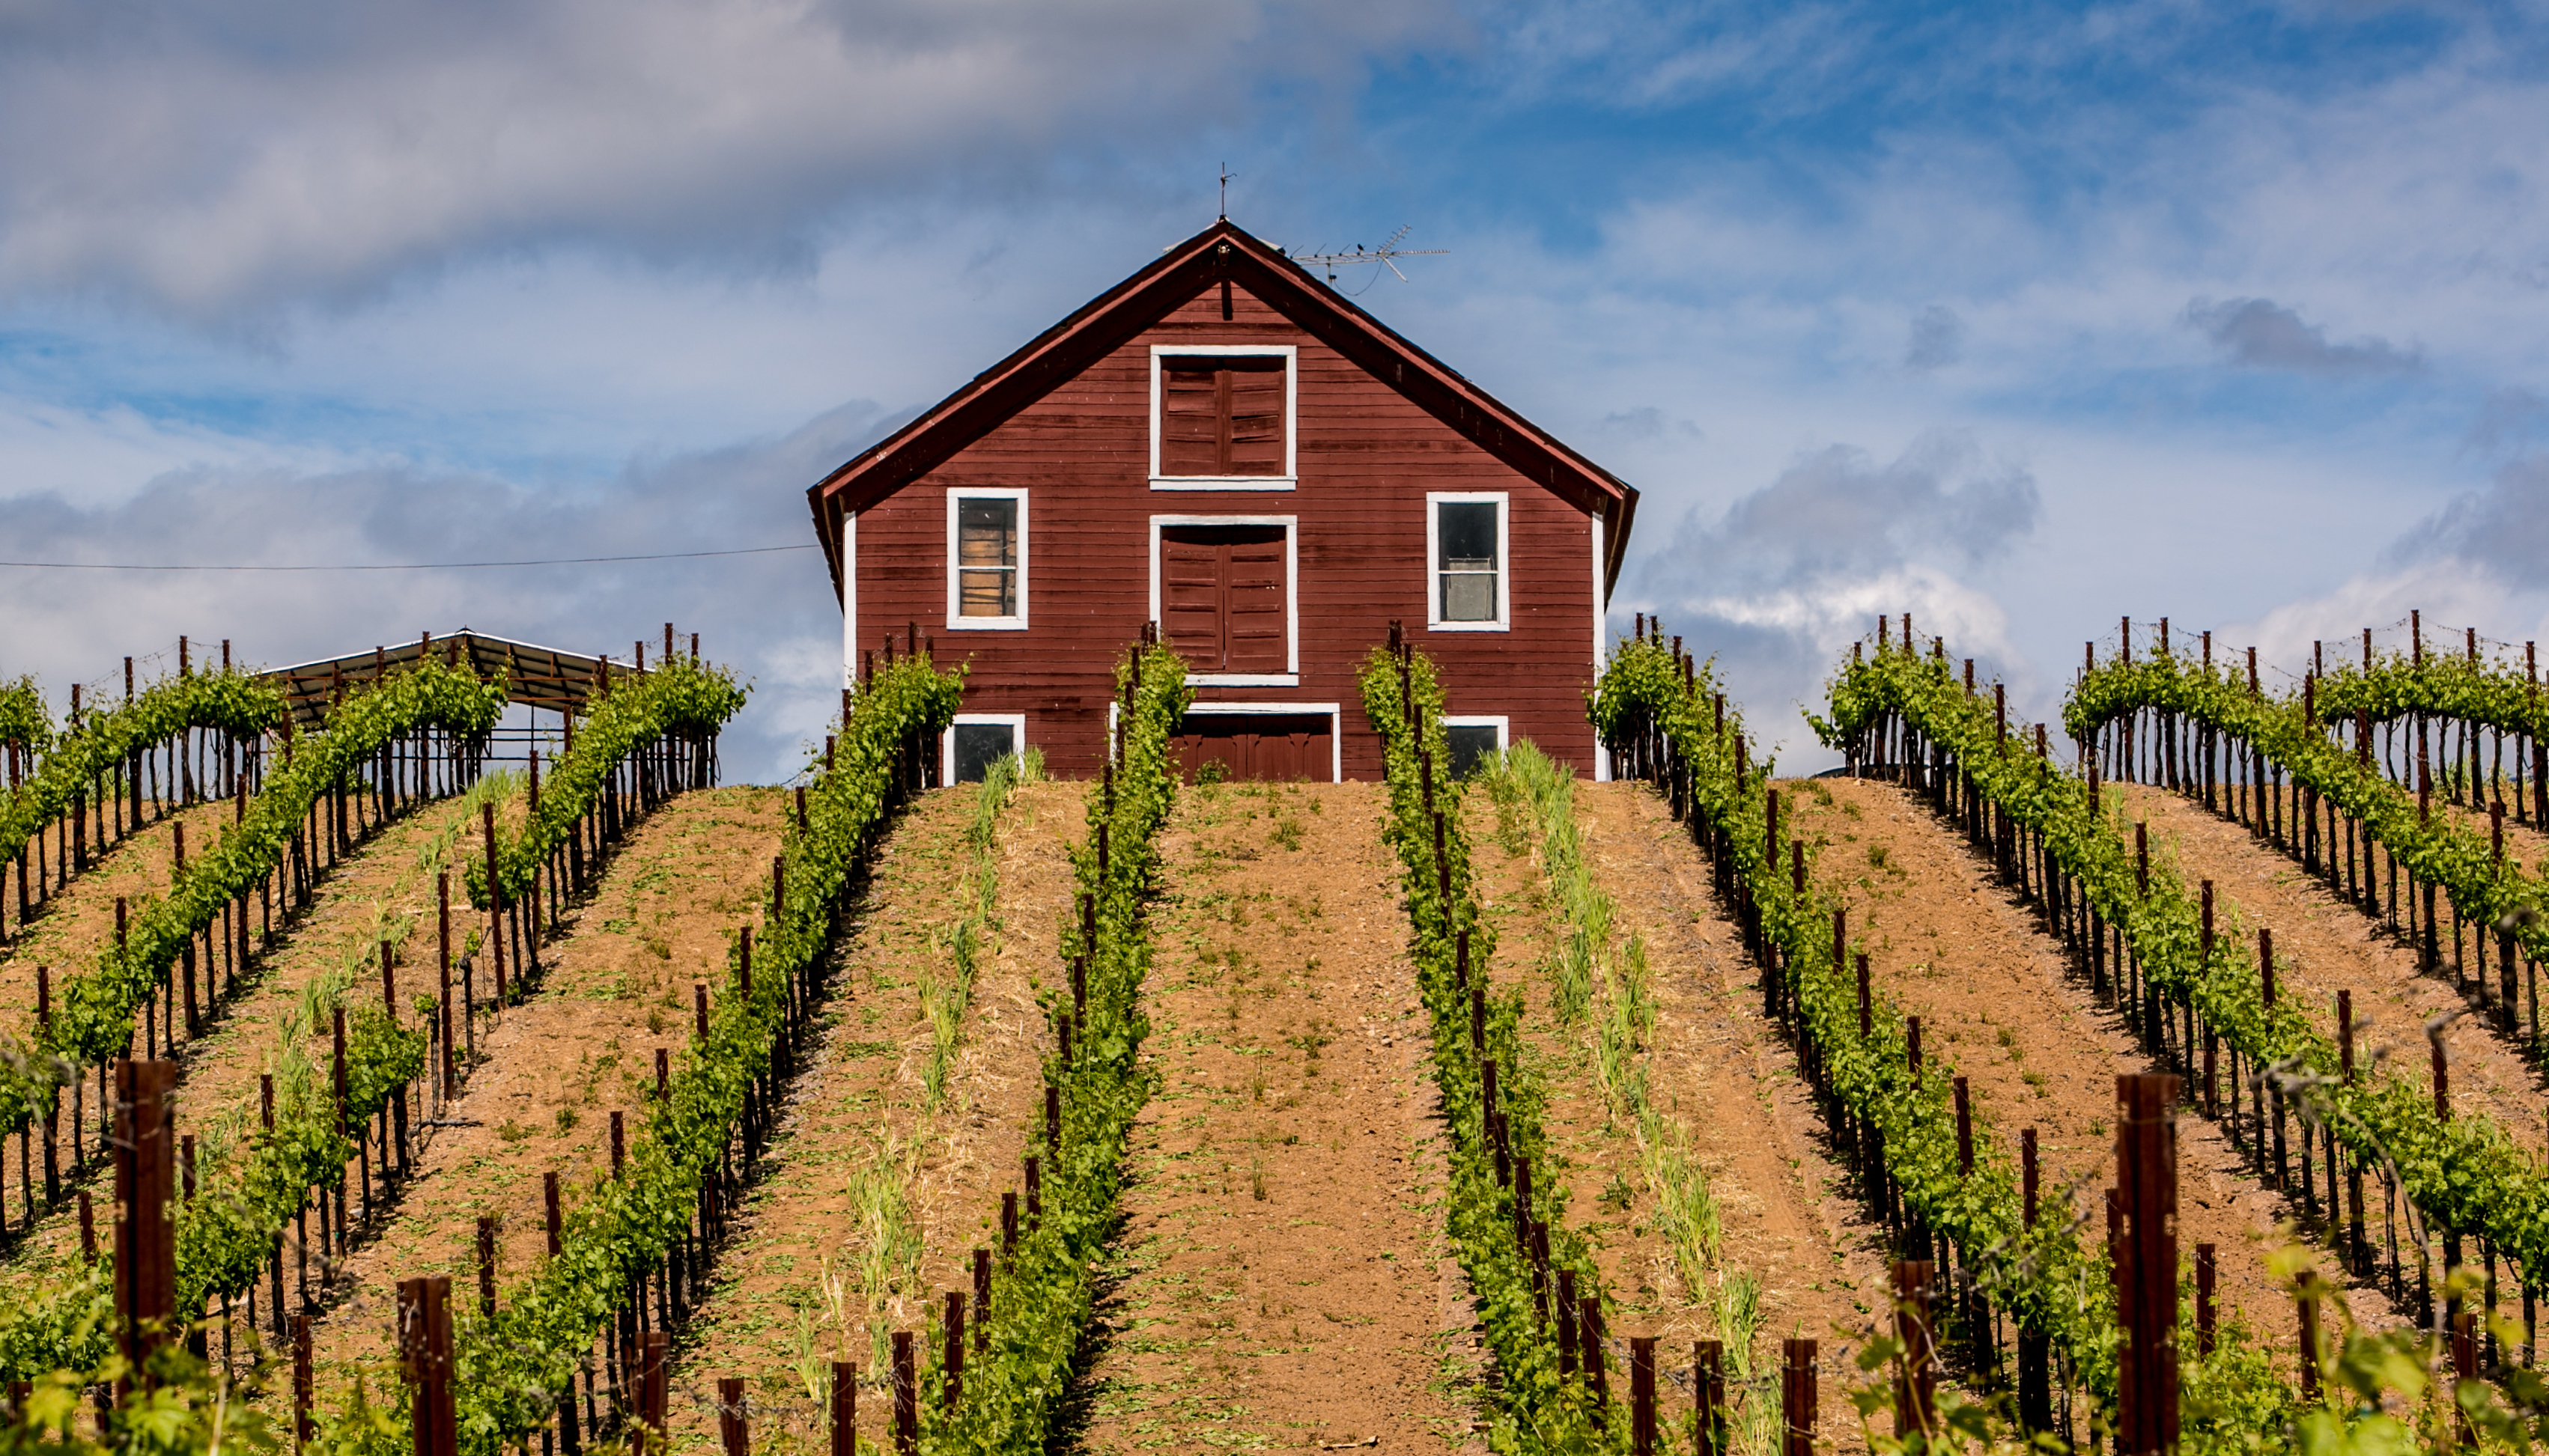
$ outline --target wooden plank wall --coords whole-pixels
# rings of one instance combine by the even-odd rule
[[[1028,714],[1027,736],[1058,774],[1093,774],[1102,749],[1113,659],[1148,616],[1152,514],[1298,515],[1299,685],[1199,688],[1198,710],[1214,701],[1334,702],[1343,705],[1343,773],[1351,779],[1380,776],[1379,743],[1360,709],[1356,670],[1398,618],[1444,671],[1453,715],[1508,714],[1512,731],[1590,775],[1596,748],[1582,699],[1594,677],[1593,516],[1496,460],[1242,290],[1226,322],[1215,286],[857,519],[857,642],[872,649],[917,622],[943,662],[972,661],[966,711]],[[1149,486],[1150,345],[1287,343],[1299,349],[1296,490],[1153,492]],[[1428,632],[1425,496],[1428,491],[1509,491],[1511,631]],[[1028,629],[999,631],[949,630],[946,603],[946,491],[988,487],[1029,490]]]

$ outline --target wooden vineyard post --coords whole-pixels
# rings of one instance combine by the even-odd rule
[[[947,1411],[954,1412],[961,1404],[965,1355],[966,1294],[961,1291],[947,1291],[944,1295],[944,1307],[942,1364],[942,1403]]]
[[[315,1423],[312,1415],[315,1394],[315,1378],[312,1319],[306,1312],[291,1317],[291,1337],[293,1366],[294,1431],[294,1450],[305,1450],[315,1434]]]
[[[1695,1456],[1728,1456],[1725,1407],[1723,1345],[1721,1340],[1695,1341],[1692,1377],[1695,1436]]]
[[[1781,1456],[1813,1456],[1814,1434],[1817,1417],[1817,1396],[1816,1373],[1817,1340],[1790,1338],[1783,1340],[1781,1378],[1782,1432]]]
[[[719,1430],[724,1456],[748,1456],[750,1448],[745,1407],[744,1382],[737,1377],[721,1377],[717,1382],[717,1396]]]
[[[2438,1122],[2449,1123],[2452,1119],[2448,1062],[2448,1057],[2442,1039],[2442,1026],[2435,1026],[2426,1033],[2429,1045],[2434,1109]]]
[[[987,1247],[976,1247],[972,1253],[974,1316],[974,1350],[979,1354],[988,1351],[992,1267],[991,1250]]]
[[[2314,1275],[2306,1272],[2301,1276],[2296,1297],[2299,1340],[2299,1366],[2303,1398],[2307,1402],[2316,1402],[2319,1397],[2319,1370],[2320,1350],[2317,1297]]]
[[[1587,1388],[1591,1396],[1597,1421],[1608,1403],[1607,1371],[1604,1359],[1603,1326],[1599,1295],[1583,1295],[1578,1303],[1578,1329],[1581,1359]]]
[[[441,1101],[446,1106],[456,1098],[456,1066],[451,1010],[451,971],[452,965],[449,883],[447,871],[437,873],[439,1000],[437,1006],[437,1033],[440,1044]]]
[[[122,1349],[133,1370],[118,1391],[152,1387],[151,1356],[170,1339],[175,1314],[175,1241],[171,1195],[174,1172],[171,1128],[177,1067],[174,1062],[123,1060],[116,1062],[116,1134],[114,1150],[119,1218],[115,1228],[116,1295]]]
[[[492,1319],[496,1313],[496,1222],[493,1216],[481,1216],[477,1219],[477,1267],[481,1313],[483,1318]]]
[[[2052,1422],[2049,1335],[2021,1323],[2017,1331],[2019,1419],[2024,1434],[2050,1433]],[[2037,1129],[2030,1127],[2021,1130],[2022,1186],[2022,1238],[2031,1232],[2037,1219],[2040,1178]]]
[[[2177,1169],[2174,1110],[2179,1078],[2168,1074],[2137,1074],[2118,1077],[2117,1196],[2124,1222],[2117,1270],[2119,1314],[2125,1340],[2120,1354],[2120,1406],[2119,1456],[2165,1456],[2178,1446],[2178,1364],[2175,1344]]]
[[[1935,1430],[1935,1389],[1937,1364],[1930,1314],[1934,1265],[1928,1260],[1896,1261],[1892,1273],[1898,1339],[1903,1347],[1900,1372],[1895,1383],[1895,1435],[1905,1436],[1917,1431],[1932,1437]]]
[[[2479,1377],[2476,1319],[2473,1312],[2461,1309],[2452,1315],[2450,1324],[2450,1353],[2455,1382],[2475,1382]],[[2458,1402],[2454,1400],[2454,1418],[2460,1447],[2474,1447],[2477,1443],[2466,1412],[2458,1409]]]
[[[663,1439],[667,1426],[669,1370],[669,1336],[661,1331],[648,1331],[639,1340],[638,1389],[641,1429],[632,1435],[630,1448],[631,1456],[643,1456],[648,1447]]]
[[[2216,1296],[2218,1281],[2217,1249],[2215,1243],[2201,1242],[2196,1245],[2195,1272],[2196,1313],[2200,1355],[2210,1355],[2214,1348],[2217,1319]]]
[[[559,1176],[555,1170],[544,1173],[544,1192],[547,1252],[552,1259],[562,1253],[562,1217]]]
[[[450,1280],[445,1276],[404,1279],[397,1286],[398,1342],[403,1376],[412,1391],[412,1430],[415,1456],[457,1456],[455,1417],[449,1382],[451,1370],[451,1329],[448,1306]]]
[[[854,1362],[834,1361],[831,1366],[832,1375],[829,1407],[830,1456],[856,1456],[857,1444],[856,1426],[857,1367]]]
[[[1635,1456],[1654,1456],[1656,1437],[1655,1342],[1652,1336],[1634,1336],[1631,1341],[1632,1449]]]
[[[895,1331],[892,1337],[894,1415],[893,1429],[896,1456],[917,1456],[918,1442],[917,1388],[914,1360],[914,1334],[910,1331]]]

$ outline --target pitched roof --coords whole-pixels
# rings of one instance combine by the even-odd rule
[[[455,663],[465,659],[483,679],[505,678],[510,702],[582,715],[592,685],[603,672],[619,679],[635,674],[634,666],[604,656],[590,656],[492,635],[464,626],[456,633],[433,636],[266,671],[259,675],[281,689],[301,726],[316,727],[339,688],[362,684],[430,653]]]
[[[938,466],[1032,402],[1226,277],[1514,469],[1599,515],[1605,524],[1605,594],[1616,581],[1635,514],[1637,491],[1534,424],[1333,290],[1286,255],[1223,218],[1091,301],[808,490],[808,500],[838,594],[841,586],[840,521]]]

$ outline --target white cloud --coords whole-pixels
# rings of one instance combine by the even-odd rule
[[[809,233],[858,197],[929,197],[957,178],[1033,178],[1052,156],[1095,153],[1127,129],[1243,125],[1257,88],[1277,79],[1350,80],[1366,56],[1444,30],[1446,13],[1433,4],[1373,7],[1329,0],[530,0],[526,3],[334,7],[281,0],[199,13],[165,0],[104,11],[69,0],[27,0],[0,25],[0,289],[98,289],[207,318],[267,301],[367,295],[401,272],[497,251],[569,243],[651,257],[802,263]]]
[[[797,768],[797,746],[837,707],[839,619],[820,553],[808,550],[779,555],[497,571],[336,574],[0,572],[0,619],[10,622],[0,678],[34,671],[52,688],[91,678],[122,655],[155,650],[184,633],[206,643],[230,638],[242,661],[275,666],[465,626],[575,650],[625,653],[633,639],[653,639],[667,620],[703,635],[705,653],[755,680],[756,693],[722,751],[730,774],[744,778],[786,775]],[[0,500],[0,537],[28,559],[250,565],[347,564],[667,553],[812,540],[802,488],[881,431],[874,408],[849,408],[812,419],[787,435],[706,453],[632,464],[614,476],[580,487],[525,486],[489,476],[379,467],[314,475],[279,469],[202,470],[161,476],[129,500],[85,506],[48,494]]]

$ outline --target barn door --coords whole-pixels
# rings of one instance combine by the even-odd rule
[[[1282,674],[1290,671],[1286,532],[1282,525],[1161,525],[1162,626],[1171,644],[1197,674]]]
[[[1168,748],[1188,779],[1200,778],[1207,764],[1218,764],[1222,777],[1241,780],[1329,781],[1333,778],[1334,720],[1328,714],[1247,714],[1189,711]]]

